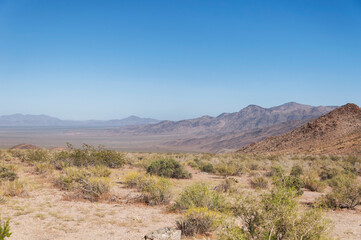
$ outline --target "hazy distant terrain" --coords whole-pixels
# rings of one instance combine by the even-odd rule
[[[336,108],[332,106],[321,106],[315,107],[291,102],[271,108],[263,108],[255,105],[251,105],[235,113],[224,113],[216,117],[206,116],[198,118],[179,121],[163,121],[147,118],[141,118],[134,116],[119,120],[99,121],[95,120],[83,121],[73,121],[63,120],[45,115],[24,115],[18,114],[0,117],[0,147],[7,148],[22,143],[26,143],[49,148],[64,146],[67,141],[77,145],[87,143],[96,145],[100,144],[113,149],[128,151],[173,151],[208,152],[224,152],[236,150],[253,142],[262,140],[266,137],[280,135],[295,129],[305,123],[329,112]]]
[[[65,120],[45,115],[32,115],[14,114],[12,115],[8,115],[0,116],[0,126],[4,126],[23,127],[32,127],[36,126],[45,127],[68,127],[72,126],[83,127],[100,127],[121,126],[140,125],[156,123],[160,122],[160,120],[153,119],[149,118],[142,118],[135,116],[130,116],[126,118],[122,119],[106,120],[87,120],[83,121]]]

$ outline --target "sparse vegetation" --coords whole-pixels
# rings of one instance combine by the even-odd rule
[[[106,149],[102,146],[95,147],[85,144],[80,148],[76,148],[72,145],[68,143],[68,149],[55,154],[53,162],[54,166],[58,169],[62,169],[66,167],[76,166],[79,167],[98,166],[100,165],[112,168],[118,168],[124,165],[125,161],[123,155],[117,152],[110,150]]]
[[[184,169],[183,165],[182,165],[177,161],[173,159],[169,159],[165,160],[166,159],[161,159],[151,163],[148,167],[147,170],[148,173],[153,175],[153,174],[158,176],[171,178],[182,179],[191,178],[191,173],[190,173]]]
[[[220,216],[217,212],[211,211],[206,208],[192,208],[188,209],[176,223],[177,229],[181,230],[183,235],[188,236],[193,236],[197,234],[207,234],[213,231],[217,228],[220,223]]]
[[[325,207],[336,208],[345,208],[354,209],[361,201],[361,185],[360,181],[358,181],[356,177],[350,174],[343,174],[333,179],[331,183],[332,191],[324,197],[320,199],[319,204]]]
[[[12,165],[0,165],[0,182],[3,181],[13,181],[18,178],[18,177],[14,170],[14,166]]]
[[[250,180],[251,187],[253,188],[266,189],[268,187],[268,183],[267,179],[261,176],[259,177],[255,177]]]
[[[10,231],[10,221],[8,218],[7,220],[3,222],[0,216],[0,240],[3,240],[10,237],[13,234]]]
[[[186,210],[192,208],[198,207],[203,208],[207,208],[211,210],[215,210],[222,211],[225,207],[225,199],[221,194],[211,190],[209,186],[203,183],[195,184],[185,188],[184,190],[180,195],[173,207],[173,209],[178,210]]]

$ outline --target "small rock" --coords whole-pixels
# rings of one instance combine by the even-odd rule
[[[180,240],[181,238],[181,230],[177,230],[167,227],[168,228],[163,228],[149,234],[144,237],[145,240]]]

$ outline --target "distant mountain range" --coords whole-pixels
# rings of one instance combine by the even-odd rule
[[[178,121],[160,121],[155,119],[141,118],[134,116],[119,120],[99,121],[95,120],[83,121],[74,121],[64,120],[44,115],[26,115],[18,114],[0,117],[0,126],[11,126],[15,127],[28,126],[66,127],[73,126],[75,129],[64,131],[64,142],[69,141],[75,138],[89,139],[91,136],[102,137],[102,139],[119,139],[124,136],[127,139],[138,139],[139,143],[136,147],[141,147],[142,143],[149,150],[153,149],[157,150],[207,152],[226,152],[235,151],[252,143],[261,141],[268,137],[281,135],[296,129],[304,124],[330,112],[338,107],[334,106],[311,106],[292,102],[269,108],[265,108],[254,105],[250,105],[237,112],[229,113],[223,113],[216,117],[206,116]],[[100,127],[96,132],[87,129],[86,127]]]
[[[184,134],[188,133],[200,135],[208,135],[211,133],[228,133],[266,127],[289,121],[299,121],[316,118],[336,108],[333,106],[321,106],[315,107],[291,102],[282,105],[270,108],[264,108],[254,105],[250,105],[238,112],[221,114],[217,117],[205,116],[198,118],[179,121],[163,121],[155,124],[145,125],[136,129],[136,133],[149,134]]]
[[[105,120],[107,121],[97,120],[76,121],[70,120],[61,120],[61,119],[45,115],[32,115],[15,114],[9,115],[0,116],[0,126],[23,127],[33,127],[37,126],[48,127],[62,126],[66,127],[68,126],[91,127],[114,127],[131,126],[148,124],[152,124],[160,122],[159,120],[148,118],[142,118],[135,116],[131,116],[123,119]]]
[[[307,123],[292,131],[279,136],[269,137],[260,142],[251,144],[239,150],[239,152],[248,153],[274,153],[289,154],[300,153],[307,154],[311,153],[316,154],[334,154],[361,155],[361,110],[356,104],[347,104],[334,110],[327,114]]]
[[[304,105],[293,102],[290,102],[282,105],[270,108],[264,108],[254,105],[250,105],[242,109],[238,112],[230,113],[224,113],[216,117],[205,116],[200,118],[193,119],[174,122],[170,121],[164,121],[156,124],[146,125],[136,128],[136,132],[140,134],[186,134],[191,135],[188,137],[181,137],[180,139],[166,142],[164,145],[185,151],[191,150],[193,151],[222,152],[233,151],[248,144],[262,140],[267,137],[279,135],[295,129],[305,123],[321,116],[337,108],[336,106],[314,106]]]

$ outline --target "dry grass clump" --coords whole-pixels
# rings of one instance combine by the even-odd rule
[[[257,177],[255,177],[251,179],[250,180],[250,184],[252,188],[259,189],[267,189],[268,187],[268,180],[265,178],[261,176]]]
[[[73,191],[74,194],[68,196],[69,198],[76,199],[80,198],[88,200],[93,202],[101,200],[110,198],[110,192],[112,184],[108,177],[109,177],[110,173],[109,169],[103,166],[97,166],[95,167],[85,168],[69,167],[64,169],[62,174],[55,180],[55,184],[63,190],[68,190]]]
[[[214,188],[215,191],[223,193],[232,193],[237,191],[237,186],[238,180],[234,178],[230,177],[231,178],[226,178],[223,183],[222,183],[218,185]]]
[[[323,192],[327,185],[325,182],[321,181],[318,179],[318,175],[316,172],[312,171],[309,172],[309,173],[304,176],[302,178],[304,185],[305,188],[311,190],[309,191]]]
[[[51,174],[53,172],[54,168],[55,167],[51,164],[47,162],[35,162],[33,163],[34,167],[34,170],[35,174],[43,175],[46,174]]]
[[[162,177],[152,176],[144,174],[137,172],[132,172],[124,176],[124,184],[128,187],[132,188],[136,188],[141,194],[140,200],[144,202],[149,205],[159,205],[168,204],[172,197],[172,184],[170,180]]]
[[[0,191],[1,194],[0,195],[8,197],[13,197],[17,196],[20,197],[24,197],[28,196],[27,183],[23,181],[17,179],[13,181],[7,181],[2,183]]]
[[[207,208],[211,210],[217,211],[221,211],[226,208],[225,204],[225,198],[219,193],[211,189],[207,184],[202,183],[198,183],[187,187],[184,189],[172,207],[173,210],[186,210],[191,208],[200,207]]]
[[[221,218],[219,213],[210,210],[206,208],[192,208],[183,213],[180,219],[176,221],[177,229],[181,230],[183,235],[188,236],[193,236],[197,234],[208,234],[213,231],[219,226]]]

